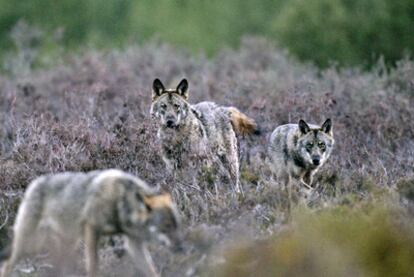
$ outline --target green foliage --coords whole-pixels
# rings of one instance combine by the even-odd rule
[[[414,2],[407,0],[318,0],[314,1],[294,0],[288,3],[273,22],[273,32],[280,42],[301,58],[316,61],[320,66],[325,66],[334,59],[342,64],[357,64],[363,62],[370,64],[376,61],[380,55],[384,55],[387,61],[394,61],[402,58],[406,50],[412,50],[414,46],[414,37],[412,33],[412,27],[414,23]]]
[[[269,37],[302,59],[315,61],[319,66],[326,66],[333,60],[345,65],[363,63],[372,65],[382,53],[388,62],[401,59],[405,52],[413,51],[414,43],[412,28],[414,21],[414,2],[410,0],[289,0],[268,0],[254,1],[232,0],[191,1],[187,0],[142,0],[138,1],[130,0],[64,0],[60,1],[42,0],[31,1],[27,0],[17,1],[0,0],[0,52],[12,49],[13,44],[9,35],[13,27],[21,20],[45,32],[46,36],[54,36],[63,30],[61,44],[66,48],[72,49],[81,45],[90,44],[102,47],[118,46],[131,41],[143,42],[154,37],[196,52],[203,51],[210,55],[227,46],[237,47],[243,35],[260,35]],[[49,43],[46,50],[53,50]]]
[[[111,41],[111,44],[126,35],[128,31],[129,22],[132,0],[109,0],[105,1],[89,0],[65,0],[57,2],[50,0],[38,0],[34,1],[26,0],[14,2],[15,1],[0,0],[0,37],[6,38],[13,27],[19,20],[23,20],[40,28],[48,32],[53,32],[60,28],[64,28],[64,41],[66,45],[74,46],[80,42],[84,42],[92,38],[98,37],[104,41]],[[10,46],[12,41],[4,39],[1,42],[1,47]]]
[[[338,59],[343,60],[346,56],[350,47],[346,34],[344,23],[347,19],[347,15],[343,8],[340,0],[326,0],[310,1],[294,0],[284,7],[282,14],[273,21],[274,32],[282,44],[288,47],[302,59],[310,59],[311,54],[314,60],[320,62],[326,61],[335,57]],[[351,61],[354,61],[354,57],[350,56]]]
[[[162,0],[158,1],[144,0],[134,2],[133,14],[131,25],[139,39],[146,39],[151,37],[155,34],[161,38],[175,44],[187,47],[193,50],[204,50],[210,54],[215,52],[224,46],[230,45],[234,46],[238,44],[240,37],[246,34],[267,34],[270,30],[268,24],[269,20],[273,15],[282,0],[248,1],[238,0],[222,1],[218,0],[204,1],[190,1],[182,0],[176,1]]]

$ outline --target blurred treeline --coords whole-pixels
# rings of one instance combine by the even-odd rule
[[[73,49],[85,45],[100,47],[115,47],[131,42],[143,42],[154,37],[181,47],[185,47],[197,52],[206,52],[209,56],[225,46],[236,47],[243,35],[259,35],[268,37],[303,60],[311,60],[321,66],[327,66],[332,60],[344,65],[363,64],[369,65],[383,55],[388,62],[392,62],[411,52],[414,48],[414,0],[258,0],[254,1],[238,0],[135,0],[22,0],[18,1],[0,0],[0,55],[16,49],[10,34],[13,28],[20,19],[42,31],[42,46],[52,51],[55,43],[67,49]]]

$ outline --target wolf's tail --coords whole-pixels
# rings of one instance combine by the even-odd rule
[[[237,108],[233,107],[228,107],[228,111],[230,112],[230,117],[231,121],[234,131],[238,134],[244,135],[248,135],[253,134],[258,135],[260,134],[260,130],[256,122],[251,118],[239,111]]]

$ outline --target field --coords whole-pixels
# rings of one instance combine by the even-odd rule
[[[270,276],[304,276],[320,276],[324,272],[331,276],[413,276],[411,262],[414,258],[413,218],[414,214],[414,62],[409,59],[400,60],[392,70],[379,62],[368,72],[356,67],[339,69],[332,67],[321,70],[309,64],[300,63],[264,39],[247,37],[237,50],[224,50],[211,58],[192,54],[159,42],[149,42],[141,46],[131,46],[122,50],[102,51],[92,50],[63,57],[52,66],[33,70],[10,70],[9,74],[0,76],[0,227],[0,249],[9,244],[14,216],[22,195],[28,183],[40,174],[65,171],[86,171],[94,169],[119,168],[137,175],[152,185],[172,193],[181,213],[186,237],[185,253],[176,254],[156,244],[151,248],[158,270],[165,276],[212,276],[247,276],[261,268]],[[190,82],[190,103],[208,100],[221,104],[235,106],[258,121],[263,134],[241,139],[242,175],[243,196],[236,197],[224,184],[217,196],[199,184],[184,185],[165,173],[156,138],[156,125],[150,120],[151,83],[157,77],[173,85],[185,76]],[[321,123],[328,117],[332,118],[336,143],[332,156],[316,177],[317,190],[307,199],[298,194],[290,206],[281,185],[270,178],[264,159],[267,137],[276,126],[301,119],[314,123]],[[113,257],[111,246],[106,243],[103,270],[105,276],[132,276],[130,262],[124,257]],[[40,267],[23,276],[47,276],[47,268]],[[25,65],[17,52],[15,67]],[[279,261],[276,266],[271,261],[275,259]]]

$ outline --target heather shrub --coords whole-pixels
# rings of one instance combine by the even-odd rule
[[[56,61],[56,65],[49,68],[26,67],[27,71],[23,75],[18,71],[0,75],[0,228],[0,249],[8,245],[12,236],[11,228],[20,199],[29,182],[40,174],[65,171],[86,171],[95,169],[118,168],[139,176],[157,189],[171,192],[183,218],[184,254],[174,254],[163,246],[153,244],[151,249],[157,268],[165,276],[200,275],[207,265],[215,266],[222,261],[224,248],[236,240],[242,241],[261,240],[278,236],[286,228],[301,233],[307,230],[305,219],[297,219],[293,212],[303,205],[319,227],[318,218],[313,215],[336,209],[352,209],[356,214],[355,223],[363,222],[363,214],[370,213],[366,206],[389,205],[395,207],[396,226],[412,220],[411,190],[400,189],[402,180],[411,180],[414,160],[414,121],[412,83],[413,61],[407,58],[397,63],[396,69],[387,70],[381,61],[369,72],[352,67],[339,69],[333,66],[322,71],[310,64],[302,64],[264,39],[245,38],[239,50],[226,49],[213,58],[207,59],[156,41],[119,50],[105,51],[87,50],[82,54],[73,54]],[[152,80],[157,77],[172,85],[185,76],[189,81],[191,103],[207,100],[228,106],[235,106],[258,122],[262,131],[260,136],[240,137],[241,179],[244,195],[236,196],[223,185],[218,194],[196,182],[179,180],[167,174],[159,153],[159,145],[156,137],[157,127],[149,116]],[[305,197],[301,191],[295,191],[290,204],[286,192],[278,181],[271,178],[265,159],[267,138],[276,126],[290,122],[296,122],[301,118],[312,123],[320,123],[331,116],[336,144],[329,160],[315,176],[315,191]],[[356,271],[365,270],[365,266],[353,265],[353,260],[335,260],[336,254],[325,254],[316,262],[317,270],[323,264],[332,262],[332,270],[344,268],[350,263]],[[123,269],[112,265],[123,264],[123,259],[111,254],[114,248],[109,244],[105,251],[104,267],[113,269],[106,276],[122,275]],[[347,218],[349,214],[336,212],[338,219]],[[396,253],[400,253],[400,242],[397,242]],[[343,253],[330,247],[341,258]],[[206,171],[205,179],[208,183],[210,172]],[[387,235],[391,227],[384,225]],[[379,258],[373,257],[375,265]]]

